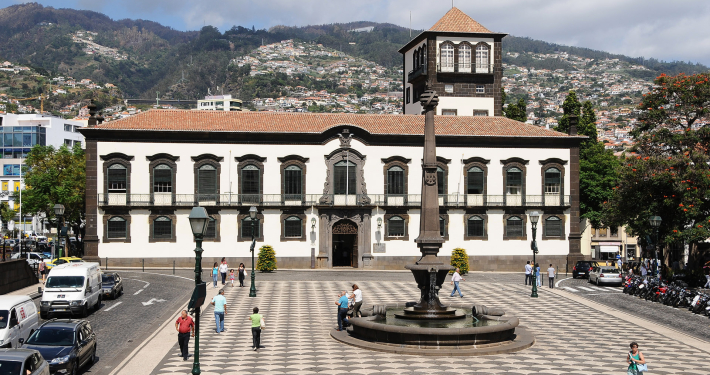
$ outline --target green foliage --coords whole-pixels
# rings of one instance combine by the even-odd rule
[[[262,272],[269,272],[273,271],[277,269],[277,262],[274,249],[269,245],[264,245],[260,247],[256,267],[256,269]]]
[[[469,259],[465,249],[461,248],[456,248],[452,250],[451,261],[451,266],[455,267],[460,269],[460,274],[463,275],[468,273],[469,269]],[[451,271],[448,273],[453,274],[454,271]]]
[[[527,108],[525,100],[521,97],[516,104],[510,104],[506,107],[502,109],[506,117],[518,121],[523,122],[527,121]]]
[[[3,202],[1,203],[0,204],[0,218],[2,222],[8,224],[14,218],[17,213],[17,211],[13,209],[9,206],[8,202]]]
[[[50,218],[54,217],[54,205],[58,203],[65,206],[64,220],[78,224],[85,214],[85,193],[86,173],[84,152],[78,144],[71,149],[63,145],[58,150],[51,146],[35,145],[26,158],[26,168],[23,172],[25,187],[22,193],[22,199],[23,211],[29,213],[44,213],[45,217]]]
[[[569,121],[569,117],[573,115],[579,119],[581,115],[581,108],[582,106],[577,97],[575,91],[569,91],[569,92],[562,105],[563,109],[563,115],[558,122],[558,126],[554,130],[565,133],[569,133],[570,126]]]

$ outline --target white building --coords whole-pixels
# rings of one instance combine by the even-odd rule
[[[216,95],[214,96],[206,96],[205,99],[197,101],[197,106],[196,110],[229,111],[242,111],[242,101],[238,99],[234,99],[229,95]]]
[[[407,109],[408,115],[380,115],[152,110],[128,118],[85,128],[87,159],[87,216],[85,258],[95,260],[109,258],[115,266],[144,264],[153,266],[194,265],[194,244],[188,218],[192,206],[202,205],[214,219],[203,244],[205,265],[226,256],[231,264],[248,263],[252,223],[247,212],[253,206],[257,208],[256,243],[274,246],[280,268],[338,267],[399,269],[421,256],[414,240],[418,234],[421,193],[424,116]],[[563,268],[581,257],[579,221],[579,144],[584,137],[560,133],[498,116],[500,103],[491,105],[487,116],[435,116],[441,232],[445,242],[439,255],[447,262],[453,249],[461,246],[469,253],[472,270],[520,271],[532,255],[529,241],[533,240],[528,215],[533,211],[540,212],[538,262]],[[436,24],[451,25],[467,17],[455,8]],[[471,79],[469,73],[445,78],[454,83]],[[441,94],[439,107],[456,105]]]
[[[0,142],[2,146],[2,176],[0,180],[0,202],[8,202],[10,207],[19,211],[21,202],[12,198],[12,192],[25,188],[21,176],[21,169],[25,159],[33,146],[38,145],[59,147],[64,144],[71,148],[76,144],[83,145],[84,137],[77,130],[86,126],[85,122],[66,120],[58,117],[35,114],[1,114],[0,119],[0,129],[2,129],[2,138]],[[36,218],[30,219],[33,215],[23,212],[24,220],[24,230],[41,231]],[[7,229],[13,229],[16,221],[12,221]],[[3,222],[4,227],[9,224]]]

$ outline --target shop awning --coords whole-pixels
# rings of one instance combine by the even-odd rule
[[[619,247],[617,246],[600,246],[600,252],[604,252],[613,253],[619,252]]]

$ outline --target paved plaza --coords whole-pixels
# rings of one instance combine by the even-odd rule
[[[226,296],[229,304],[224,333],[216,334],[212,307],[205,309],[201,322],[200,361],[203,374],[315,374],[319,373],[396,374],[418,373],[439,374],[625,374],[625,358],[629,342],[637,341],[649,364],[650,374],[707,374],[710,361],[710,344],[684,334],[629,315],[578,297],[563,289],[540,288],[539,299],[531,299],[529,287],[497,277],[477,277],[480,281],[463,283],[464,298],[449,298],[449,284],[445,282],[441,297],[444,302],[479,304],[502,308],[520,318],[521,325],[527,327],[537,338],[533,347],[513,354],[475,357],[435,357],[400,355],[376,352],[344,345],[331,338],[328,332],[336,326],[335,300],[339,290],[349,290],[353,282],[358,283],[364,293],[364,305],[414,301],[420,293],[410,275],[387,275],[387,281],[377,281],[376,273],[362,273],[364,281],[357,279],[350,281],[309,281],[305,273],[297,281],[281,280],[277,277],[265,277],[268,281],[257,282],[259,289],[257,298],[248,298],[249,288],[226,288]],[[180,356],[174,332],[165,344],[172,347],[151,373],[157,375],[189,373],[192,367],[192,356],[185,363]],[[257,305],[265,317],[267,327],[262,334],[262,347],[259,352],[252,351],[250,325],[246,318]],[[599,288],[598,293],[620,293]],[[194,340],[189,343],[192,354]],[[361,274],[351,273],[355,279]]]

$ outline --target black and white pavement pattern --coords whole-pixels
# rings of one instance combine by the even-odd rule
[[[249,288],[226,288],[228,308],[224,333],[215,334],[212,307],[206,308],[201,323],[201,366],[203,374],[314,374],[323,373],[396,374],[422,373],[431,374],[618,374],[626,372],[625,358],[630,341],[637,341],[649,364],[650,374],[709,374],[710,353],[661,334],[640,325],[623,320],[551,292],[546,286],[539,288],[539,299],[530,298],[530,287],[523,285],[523,274],[471,273],[462,285],[465,298],[449,298],[450,285],[446,282],[442,291],[443,300],[499,307],[520,318],[521,323],[535,335],[537,341],[533,347],[513,354],[478,357],[439,357],[411,356],[374,352],[341,344],[330,338],[329,331],[336,326],[335,299],[339,290],[350,290],[354,281],[364,291],[364,305],[412,301],[420,294],[410,274],[405,272],[279,271],[274,274],[257,274],[258,298],[248,298]],[[192,356],[186,363],[180,359],[176,339],[170,352],[152,372],[157,375],[190,373]],[[646,301],[624,301],[625,295],[618,291],[605,291],[606,287],[577,293],[602,305],[646,304]],[[252,351],[249,317],[254,306],[259,306],[268,326],[262,335],[262,348],[257,352]],[[654,323],[676,328],[676,323],[654,318]],[[661,317],[673,312],[663,306],[651,306],[661,311]],[[685,311],[678,311],[676,319],[690,318]],[[586,279],[582,284],[570,283],[569,287],[586,287]],[[694,337],[709,341],[701,333]],[[192,354],[194,339],[190,343]]]

